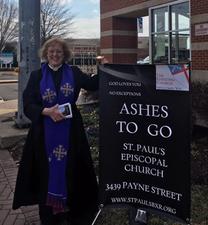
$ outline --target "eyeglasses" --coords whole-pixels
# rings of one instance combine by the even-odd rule
[[[49,55],[58,54],[60,55],[63,54],[63,51],[59,50],[48,50],[48,53]]]

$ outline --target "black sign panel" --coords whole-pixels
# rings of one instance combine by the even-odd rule
[[[109,64],[100,66],[99,70],[100,80],[100,200],[103,205],[114,204],[129,204],[135,207],[153,211],[157,213],[162,213],[188,223],[190,218],[190,104],[189,81],[189,71],[185,66],[181,65],[167,66],[141,65],[114,65]]]

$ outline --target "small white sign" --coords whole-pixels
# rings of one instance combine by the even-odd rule
[[[185,91],[189,91],[189,70],[188,66],[184,65],[157,65],[156,68],[156,89],[159,90],[168,90]]]
[[[13,62],[13,54],[11,53],[0,53],[0,63],[3,64],[12,64]]]
[[[208,23],[203,23],[205,24],[199,24],[195,25],[195,36],[199,36],[208,35]]]

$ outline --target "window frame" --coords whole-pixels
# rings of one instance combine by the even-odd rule
[[[177,1],[176,1],[149,8],[149,25],[150,23],[149,30],[149,48],[150,64],[153,64],[153,42],[155,34],[156,35],[165,34],[163,35],[168,35],[168,64],[171,64],[171,54],[172,38],[172,34],[177,32],[179,33],[185,31],[185,32],[188,31],[190,36],[190,45],[189,43],[190,49],[189,48],[190,62],[191,60],[191,19],[189,16],[189,28],[183,29],[178,29],[172,30],[172,18],[171,7],[174,5],[176,5],[184,3],[188,3],[189,7],[189,15],[190,13],[190,1],[188,0],[179,0]],[[166,7],[168,8],[168,29],[167,31],[155,32],[153,31],[154,27],[154,18],[153,13],[155,9],[158,9],[163,8]],[[154,63],[155,64],[161,64],[159,63]],[[164,63],[160,63],[162,64],[164,64]]]

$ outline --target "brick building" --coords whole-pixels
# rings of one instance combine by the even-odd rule
[[[89,74],[95,73],[97,72],[97,68],[96,57],[101,53],[99,52],[100,46],[100,40],[98,39],[69,39],[68,42],[70,47],[72,51],[72,59],[71,64],[74,65],[78,66],[82,71]]]
[[[136,63],[138,59],[138,18],[149,16],[149,53],[150,63],[156,64],[163,63],[171,64],[172,63],[183,63],[190,62],[191,66],[193,89],[193,106],[197,106],[194,111],[194,116],[198,124],[208,126],[208,120],[207,116],[208,106],[208,45],[208,4],[207,0],[100,0],[101,12],[101,52],[111,63]]]

